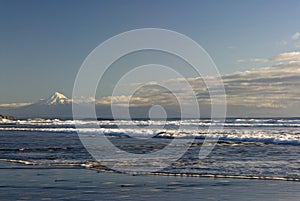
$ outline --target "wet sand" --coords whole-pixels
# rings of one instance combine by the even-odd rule
[[[3,200],[245,200],[262,200],[266,201],[283,200],[300,200],[300,182],[263,180],[199,178],[166,176],[144,175],[139,175],[135,176],[131,175],[114,173],[99,172],[82,168],[68,167],[53,167],[31,166],[12,163],[0,162],[0,199]]]

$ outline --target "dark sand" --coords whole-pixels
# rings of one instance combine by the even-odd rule
[[[300,182],[263,180],[233,179],[196,178],[186,177],[143,175],[136,176],[123,174],[98,172],[93,170],[71,167],[53,167],[29,166],[11,163],[0,162],[0,199],[3,200],[184,200],[188,201],[193,200],[255,200],[272,201],[279,200],[300,201]]]

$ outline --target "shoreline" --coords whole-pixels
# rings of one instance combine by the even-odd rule
[[[145,176],[149,175],[150,176],[175,177],[181,177],[204,178],[227,179],[237,179],[254,180],[279,181],[296,182],[300,182],[300,178],[280,177],[262,176],[240,175],[235,175],[213,174],[209,174],[187,173],[182,173],[160,172],[151,172],[147,173],[131,172],[118,172],[114,170],[108,169],[103,166],[98,165],[93,167],[93,162],[90,164],[71,164],[73,163],[65,164],[42,164],[28,161],[20,160],[12,160],[0,159],[0,169],[5,169],[1,167],[1,163],[6,163],[17,164],[22,165],[17,169],[48,169],[46,168],[53,169],[56,167],[63,169],[83,169],[92,170],[103,173],[109,173],[122,174],[134,176]],[[100,166],[102,168],[96,168]]]
[[[198,200],[262,200],[266,201],[270,200],[299,200],[300,196],[300,183],[275,180],[267,180],[222,178],[165,176],[153,175],[138,175],[120,174],[112,172],[107,172],[84,168],[75,167],[51,166],[53,167],[31,166],[1,161],[0,164],[0,175],[1,179],[0,186],[0,199],[11,200],[37,200],[114,200]]]

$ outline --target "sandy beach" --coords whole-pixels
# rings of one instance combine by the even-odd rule
[[[0,186],[0,199],[3,200],[260,200],[267,201],[282,200],[297,201],[300,197],[300,183],[287,181],[252,180],[244,179],[225,179],[203,178],[180,177],[166,176],[140,175],[136,176],[124,174],[99,172],[82,168],[62,167],[29,166],[20,164],[1,162],[0,167],[0,175],[1,179]]]

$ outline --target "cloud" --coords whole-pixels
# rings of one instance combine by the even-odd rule
[[[269,59],[263,58],[253,58],[248,60],[244,59],[239,59],[235,62],[242,63],[244,63],[248,61],[258,63],[265,63],[271,61]]]
[[[250,70],[225,74],[221,76],[226,92],[228,112],[229,116],[291,116],[300,115],[299,107],[300,99],[300,52],[286,52],[278,55],[268,60],[276,63],[267,67],[251,69]],[[213,83],[217,83],[217,77],[205,77],[206,81],[213,85],[208,89],[204,81],[201,77],[182,78],[178,78],[157,82],[150,82],[139,89],[133,94],[120,94],[116,96],[109,96],[96,100],[97,105],[109,106],[112,102],[115,106],[128,107],[128,102],[130,107],[143,107],[155,105],[168,106],[178,106],[179,102],[184,105],[190,105],[196,96],[198,102],[201,108],[209,108],[211,102],[210,95],[214,95],[214,97],[221,97],[222,93],[221,88]],[[123,88],[135,88],[142,83],[131,83]],[[194,93],[184,87],[183,82],[188,82],[192,87]],[[257,58],[251,62],[264,62],[268,59]],[[169,90],[159,86],[165,86],[169,86],[174,90]],[[179,101],[174,94],[178,94],[181,98]],[[217,104],[222,103],[216,101]]]
[[[27,106],[33,103],[9,103],[7,104],[0,104],[0,107],[9,107],[7,108],[12,107],[10,108],[16,107],[20,107]]]
[[[300,33],[299,32],[295,32],[297,33],[293,34],[291,38],[294,40],[298,40],[300,37]]]
[[[273,58],[272,60],[277,61],[300,61],[300,52],[296,51],[292,52],[290,52],[282,53]]]
[[[101,105],[105,105],[110,106],[108,105],[121,106],[125,107],[132,106],[130,107],[138,106],[142,107],[143,106],[151,105],[151,98],[132,96],[127,96],[123,95],[121,96],[110,96],[104,97],[96,101],[96,104]]]
[[[257,63],[263,63],[268,62],[271,60],[264,58],[254,58],[249,61]]]
[[[295,63],[293,66],[287,65],[283,68],[283,64],[280,66],[275,66],[262,68],[258,69],[254,69],[244,72],[237,72],[227,76],[223,76],[223,80],[225,85],[227,96],[228,104],[233,105],[238,105],[267,108],[286,108],[288,105],[297,104],[299,100],[297,98],[300,94],[300,71],[298,70],[300,67],[300,63]]]
[[[238,59],[237,62],[239,63],[243,63],[247,61],[244,59]]]
[[[253,116],[259,112],[262,116],[270,114],[270,110],[274,116],[284,115],[284,112],[292,111],[300,115],[300,111],[290,109],[300,104],[300,62],[291,61],[286,63],[279,63],[272,66],[227,74],[222,76],[222,78],[226,92],[228,108],[230,108],[229,113],[232,114],[246,115],[248,113],[253,112]],[[167,93],[163,93],[152,89],[150,87],[145,89],[140,94],[136,94],[132,102],[133,102],[135,106],[150,104],[155,99],[157,104],[175,104],[174,97]],[[210,104],[210,99],[209,94],[218,94],[218,88],[211,88],[209,91],[200,77],[197,78],[189,78],[187,79],[197,93],[198,102],[203,105]],[[177,92],[182,94],[185,98],[183,103],[188,105],[191,95],[183,89],[178,89]],[[277,56],[280,61],[290,54],[282,54]],[[168,80],[168,82],[181,82],[181,79],[174,79],[172,80]],[[121,98],[128,100],[129,97],[125,96]],[[210,76],[211,81],[213,82],[214,78]],[[120,98],[120,105],[122,102]]]
[[[120,106],[129,107],[127,106],[134,107],[140,107],[157,105],[168,106],[174,106],[179,105],[179,100],[181,104],[187,105],[191,104],[193,99],[197,98],[197,94],[194,94],[190,91],[181,86],[185,86],[180,82],[186,82],[181,78],[173,79],[167,80],[161,83],[156,82],[152,82],[150,85],[146,84],[133,94],[127,95],[118,95],[102,97],[95,102],[100,105],[109,105]],[[197,86],[197,89],[195,87],[195,91],[199,90],[199,85],[195,83],[197,83],[199,79],[197,78],[187,78],[188,82],[193,86]],[[167,82],[171,89],[176,89],[170,91],[162,86],[166,85]]]
[[[75,103],[80,104],[95,102],[96,102],[96,99],[93,97],[86,97],[83,96],[79,97],[73,97],[72,101]]]
[[[278,55],[272,58],[253,58],[249,60],[251,62],[260,63],[273,62],[271,61],[282,62],[287,62],[296,61],[300,61],[300,53],[299,51],[296,51],[292,52],[285,52]],[[236,61],[240,63],[246,62],[246,60],[242,59]]]

